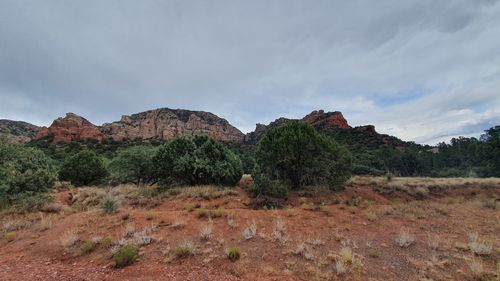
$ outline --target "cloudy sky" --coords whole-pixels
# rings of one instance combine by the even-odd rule
[[[267,123],[281,116],[299,118],[313,110],[342,111],[351,125],[374,124],[378,131],[421,143],[435,143],[458,135],[477,136],[485,129],[500,123],[500,1],[473,0],[453,1],[440,0],[388,1],[266,1],[239,1],[93,0],[70,1],[44,0],[0,0],[0,118],[23,120],[39,125],[49,125],[53,119],[67,112],[80,114],[96,124],[118,120],[123,115],[160,107],[180,108],[210,111],[226,119],[244,132],[252,131],[257,123]]]

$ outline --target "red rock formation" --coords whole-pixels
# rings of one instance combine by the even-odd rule
[[[322,109],[318,111],[314,111],[302,118],[302,122],[303,121],[312,125],[317,128],[327,129],[334,128],[339,128],[343,129],[352,128],[348,124],[346,120],[343,116],[342,113],[337,111],[333,112],[329,112],[325,113]]]
[[[64,118],[59,118],[54,121],[50,127],[43,127],[38,130],[37,134],[36,139],[41,139],[46,137],[50,135],[53,137],[52,141],[53,143],[64,142],[80,141],[87,140],[96,140],[100,141],[102,139],[103,135],[97,127],[90,122],[84,118],[72,113],[67,113]]]

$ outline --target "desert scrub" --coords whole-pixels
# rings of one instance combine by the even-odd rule
[[[72,247],[78,242],[79,238],[77,234],[75,229],[70,229],[72,230],[68,230],[63,233],[60,238],[60,242],[63,247],[67,249]]]
[[[183,220],[177,220],[173,222],[169,227],[175,229],[180,229],[186,226],[186,222]]]
[[[367,219],[368,220],[372,222],[373,222],[375,221],[379,219],[378,218],[377,214],[373,211],[367,211],[366,210],[365,215]]]
[[[198,208],[196,209],[195,210],[196,214],[198,217],[199,218],[208,218],[210,215],[208,210],[203,208]]]
[[[396,242],[400,247],[405,248],[409,247],[411,245],[415,242],[415,238],[414,237],[409,231],[407,228],[402,228],[404,229],[401,229],[396,239]]]
[[[80,249],[83,254],[87,254],[91,252],[95,249],[97,245],[98,244],[91,240],[84,242],[80,247]]]
[[[311,249],[307,246],[305,242],[302,241],[297,244],[295,250],[292,252],[296,255],[300,256],[305,259],[308,260],[312,260],[314,259],[314,255],[312,254]]]
[[[303,203],[301,204],[301,208],[305,210],[314,210],[316,209],[316,205],[315,204],[311,202],[312,203]]]
[[[109,249],[116,244],[115,243],[114,239],[110,236],[108,236],[101,239],[100,243],[101,247],[106,248],[104,249]]]
[[[229,260],[233,262],[239,259],[241,254],[240,251],[241,250],[237,247],[231,247],[226,249],[226,254]]]
[[[145,213],[145,219],[148,221],[153,220],[157,216],[155,212],[149,211]]]
[[[174,253],[177,259],[178,258],[185,258],[194,255],[194,248],[193,243],[189,241],[185,241],[185,242],[175,248]]]
[[[15,240],[17,236],[17,233],[13,231],[9,231],[11,232],[8,232],[4,234],[4,238],[5,238],[7,242],[11,242]]]
[[[284,221],[280,218],[282,217],[278,217],[275,222],[275,227],[271,235],[273,239],[277,241],[282,245],[286,244],[288,238],[285,232],[286,229]]]
[[[196,208],[197,208],[197,206],[194,204],[186,204],[184,207],[185,210],[189,212],[191,212]],[[198,205],[198,209],[199,207]]]
[[[118,209],[118,201],[115,199],[111,197],[106,197],[101,204],[101,209],[102,209],[104,213],[109,214],[116,212]]]
[[[138,231],[133,234],[133,241],[135,245],[139,246],[143,246],[148,245],[154,241],[153,237],[151,235],[152,229],[150,228],[145,228],[141,231]]]
[[[333,216],[333,209],[332,211],[331,207],[324,205],[323,204],[320,208],[321,211],[324,215],[329,216]]]
[[[468,244],[469,248],[474,254],[479,255],[487,255],[491,254],[493,248],[492,244],[485,240],[480,238],[477,232],[469,235],[469,242]]]
[[[237,226],[237,224],[235,220],[235,216],[232,212],[231,214],[228,214],[227,219],[227,223],[230,228],[236,228]]]
[[[221,217],[223,216],[225,211],[224,208],[220,207],[214,210],[211,210],[210,213],[209,212],[211,218],[216,218]]]
[[[136,246],[131,244],[127,244],[119,249],[113,256],[113,259],[115,263],[115,267],[118,268],[122,268],[129,265],[134,263],[137,260],[138,256],[138,250]]]
[[[243,230],[242,235],[243,239],[246,240],[252,239],[256,235],[257,231],[257,227],[254,221],[253,223],[249,225]]]

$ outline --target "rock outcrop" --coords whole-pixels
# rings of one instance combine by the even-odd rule
[[[177,109],[162,108],[134,114],[129,116],[123,116],[120,121],[105,124],[100,128],[105,137],[118,141],[126,139],[148,139],[157,138],[167,140],[179,136],[207,136],[219,141],[228,142],[235,142],[239,143],[243,141],[244,134],[236,128],[230,125],[228,121],[213,114],[208,112]]]
[[[349,129],[351,128],[348,124],[342,113],[337,111],[333,112],[329,112],[325,113],[322,109],[318,111],[314,111],[299,120],[301,120],[313,126],[318,130],[321,131],[333,129]],[[247,144],[253,145],[257,143],[264,134],[270,129],[280,126],[285,123],[291,120],[298,120],[296,119],[289,119],[281,117],[270,123],[269,125],[257,124],[255,131],[246,134],[244,141]]]
[[[99,128],[84,118],[73,113],[67,113],[65,117],[56,119],[49,127],[43,127],[39,129],[35,139],[51,138],[52,143],[79,141],[90,140],[95,140],[100,141],[104,137]]]
[[[348,124],[346,119],[343,117],[342,113],[338,111],[330,112],[325,113],[322,109],[318,111],[314,111],[302,118],[302,122],[303,121],[310,124],[318,129],[334,129],[338,128],[345,129],[352,128]]]
[[[10,143],[26,143],[34,139],[39,128],[38,126],[26,122],[20,121],[16,121],[1,119],[0,122],[0,138]]]

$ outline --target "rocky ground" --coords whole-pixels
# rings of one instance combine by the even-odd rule
[[[451,180],[356,178],[341,192],[332,192],[321,189],[293,192],[281,209],[252,209],[251,199],[246,195],[245,186],[222,190],[215,187],[201,187],[172,190],[157,196],[151,195],[148,188],[121,186],[113,188],[88,188],[54,191],[56,203],[47,206],[42,213],[16,214],[3,213],[1,219],[4,236],[0,241],[0,280],[498,280],[500,272],[500,216],[499,207],[500,187],[498,180]],[[113,253],[121,244],[134,243],[139,245],[139,258],[134,264],[119,269],[114,266]],[[117,212],[105,215],[98,203],[110,196],[120,199],[121,205]],[[230,262],[225,251],[231,247],[238,247],[241,254],[239,259]],[[178,253],[178,246],[187,244],[192,246],[192,253],[182,257]],[[90,250],[85,248],[86,241],[97,241]],[[112,243],[107,245],[102,242],[107,237],[112,237]]]

